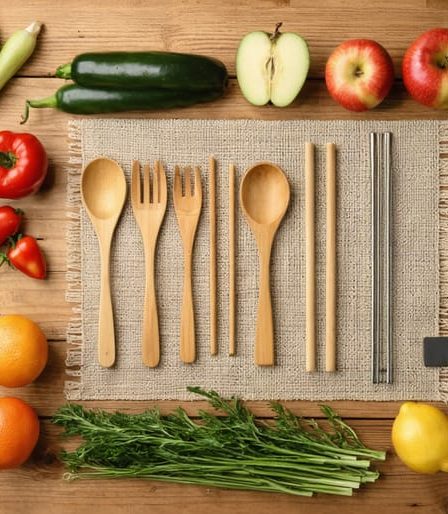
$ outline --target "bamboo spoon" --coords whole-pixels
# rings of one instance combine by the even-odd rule
[[[232,163],[229,168],[229,355],[232,356],[236,354],[235,335],[235,167]]]
[[[211,156],[209,160],[209,214],[210,236],[210,351],[211,355],[215,355],[218,353],[217,342],[217,270],[216,266],[217,262],[216,245],[216,160]]]
[[[272,310],[270,290],[270,260],[272,245],[277,230],[289,204],[290,192],[288,181],[283,171],[277,166],[268,162],[260,162],[248,169],[241,183],[240,190],[240,203],[257,243],[260,261],[259,296],[255,348],[255,362],[259,365],[274,365],[274,340]]]
[[[94,227],[99,241],[101,265],[101,281],[99,315],[98,344],[98,354],[100,366],[111,367],[115,361],[115,337],[113,313],[110,286],[110,251],[113,234],[124,204],[126,196],[126,182],[123,171],[115,161],[105,158],[99,158],[90,162],[83,171],[81,182],[81,194],[83,203]]]
[[[314,154],[315,148],[313,143],[305,143],[305,222],[306,244],[306,372],[312,372],[316,371],[316,287],[315,264],[315,185]]]
[[[326,163],[327,181],[326,185],[327,193],[327,217],[326,224],[327,228],[326,249],[326,361],[325,368],[327,372],[332,372],[336,371],[336,257],[336,171],[336,148],[334,143],[327,143],[327,150]]]

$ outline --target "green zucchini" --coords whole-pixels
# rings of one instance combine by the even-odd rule
[[[71,79],[79,85],[86,87],[91,87],[125,89],[145,89],[152,88],[175,89],[192,91],[221,90],[226,87],[228,79],[226,67],[222,62],[216,59],[198,55],[155,51],[153,52],[122,52],[88,53],[78,55],[71,64],[61,65],[56,72],[58,78]]]
[[[155,89],[133,91],[129,90],[121,90],[85,88],[75,84],[68,84],[57,90],[52,96],[38,100],[27,100],[25,113],[22,119],[22,124],[27,121],[29,114],[29,108],[55,108],[67,113],[78,114],[96,114],[129,111],[134,110],[145,110],[164,109],[189,106],[201,102],[205,102],[217,99],[223,94],[223,90],[195,91],[187,91]]]

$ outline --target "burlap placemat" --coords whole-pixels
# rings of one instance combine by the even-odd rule
[[[439,156],[444,141],[442,124],[432,121],[382,122],[348,121],[280,121],[98,120],[73,121],[70,126],[71,149],[68,191],[71,220],[68,235],[68,299],[78,304],[75,318],[68,331],[69,350],[67,362],[70,379],[65,385],[68,399],[188,399],[187,384],[215,389],[227,396],[235,394],[247,399],[374,400],[436,399],[446,386],[436,370],[423,367],[422,337],[438,334],[439,306],[439,270],[438,233],[439,171],[447,168]],[[129,179],[132,158],[145,162],[161,158],[168,170],[169,202],[159,241],[157,259],[157,284],[161,340],[161,365],[155,370],[142,365],[140,343],[144,281],[142,240],[128,200],[118,226],[113,246],[111,274],[116,323],[117,359],[115,368],[103,369],[98,365],[96,341],[99,292],[99,258],[97,240],[86,213],[80,207],[79,182],[82,166],[99,155],[117,159]],[[237,215],[237,356],[228,356],[227,172],[229,163],[235,163],[240,178],[249,165],[260,160],[270,160],[284,168],[291,186],[291,204],[275,242],[272,258],[272,291],[275,319],[277,366],[268,368],[255,366],[253,358],[257,295],[257,253],[255,241],[239,209]],[[393,385],[372,385],[370,375],[370,181],[367,134],[372,130],[393,132],[393,158],[394,276],[393,285],[394,357],[396,365]],[[179,324],[182,290],[182,247],[172,202],[172,180],[174,164],[202,166],[204,199],[194,254],[194,291],[198,360],[191,366],[179,362]],[[338,282],[337,374],[323,372],[325,283],[325,199],[324,144],[335,141],[338,149],[338,220],[337,224]],[[318,359],[319,372],[305,374],[304,142],[309,140],[317,144]],[[217,158],[219,356],[209,356],[209,264],[207,166],[210,153]]]

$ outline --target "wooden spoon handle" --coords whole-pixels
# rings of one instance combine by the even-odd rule
[[[145,365],[151,367],[155,367],[159,364],[160,354],[159,328],[155,284],[155,279],[154,264],[155,254],[153,248],[145,248],[145,260],[146,276],[145,289],[144,310],[142,340],[142,357]]]
[[[270,249],[266,248],[260,255],[260,273],[259,296],[255,348],[255,361],[257,365],[274,365],[274,341],[273,324],[272,309],[270,287]]]
[[[194,362],[196,357],[195,340],[194,311],[193,307],[192,284],[192,252],[184,252],[185,255],[184,272],[183,297],[181,319],[180,348],[180,354],[181,360],[185,363],[190,363]]]
[[[110,250],[111,240],[100,242],[101,278],[99,317],[98,340],[98,354],[99,362],[102,367],[111,367],[115,361],[115,337],[113,311],[110,286],[110,273],[109,269],[110,257]]]

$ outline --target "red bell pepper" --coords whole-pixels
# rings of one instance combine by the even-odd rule
[[[9,248],[6,256],[3,256],[3,261],[8,262],[18,270],[31,278],[40,279],[44,279],[46,276],[46,262],[37,242],[34,237],[25,235],[17,240],[14,245]]]
[[[45,178],[48,167],[48,159],[44,148],[40,141],[32,134],[22,133],[15,133],[8,131],[0,131],[0,198],[17,199],[28,195],[37,192]]]

